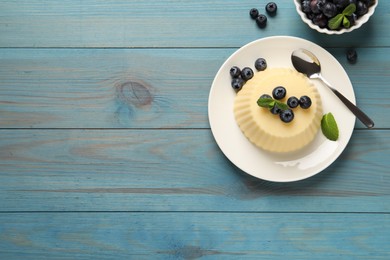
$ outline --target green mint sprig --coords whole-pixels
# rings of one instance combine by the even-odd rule
[[[350,4],[339,14],[334,17],[328,21],[328,27],[333,30],[338,29],[340,26],[342,22],[343,26],[343,27],[348,28],[352,25],[351,24],[347,16],[351,16],[356,10],[356,5],[352,3],[353,4]]]
[[[321,128],[323,133],[328,139],[332,141],[336,141],[339,137],[339,131],[337,123],[332,113],[331,114],[330,112],[322,116],[321,123]]]
[[[285,110],[289,109],[288,108],[287,104],[284,103],[280,101],[276,100],[275,100],[272,98],[268,98],[260,97],[257,101],[258,106],[263,107],[268,109],[272,109],[276,104],[280,109]]]

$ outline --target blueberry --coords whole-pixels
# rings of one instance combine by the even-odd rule
[[[231,66],[230,73],[230,74],[232,78],[236,78],[240,76],[241,75],[241,71],[239,67],[235,66],[233,66],[232,68]]]
[[[248,81],[250,79],[254,76],[254,74],[252,69],[248,67],[246,67],[242,69],[241,73],[241,77],[244,81]]]
[[[291,122],[294,118],[294,114],[292,110],[288,109],[287,110],[283,110],[279,115],[281,120],[286,123],[287,123]]]
[[[286,95],[286,89],[284,87],[280,86],[277,87],[273,89],[272,94],[273,98],[278,100],[283,99]]]
[[[258,9],[256,8],[252,8],[249,13],[251,18],[254,19],[256,19],[258,17],[259,13]]]
[[[272,99],[272,97],[271,96],[267,94],[264,94],[259,97],[262,99]]]
[[[347,16],[347,18],[349,21],[351,26],[355,24],[358,17],[357,16],[354,12],[351,16]]]
[[[325,4],[329,1],[325,0],[317,0],[317,6],[321,13],[322,11],[323,13],[323,11]]]
[[[267,67],[267,63],[265,59],[263,58],[258,58],[255,62],[255,68],[259,71],[264,71]]]
[[[317,4],[318,2],[318,0],[311,0],[310,4],[311,12],[316,14],[320,13],[320,10]]]
[[[360,0],[363,2],[368,6],[370,6],[374,4],[375,2],[375,0]]]
[[[274,2],[269,2],[266,6],[265,8],[266,12],[270,15],[275,15],[277,10],[277,4]]]
[[[311,9],[310,4],[310,0],[303,0],[301,4],[302,7],[302,11],[307,14],[312,12]]]
[[[242,78],[233,78],[231,82],[231,85],[233,89],[237,91],[242,90],[240,89],[244,86],[245,82]]]
[[[328,2],[323,6],[322,11],[325,16],[329,18],[336,16],[338,13],[338,11],[336,5],[330,2]]]
[[[342,12],[345,8],[345,7],[349,5],[350,1],[351,0],[333,0],[333,2],[336,6],[339,11]],[[355,1],[357,0],[352,0]]]
[[[295,108],[299,105],[299,101],[297,97],[293,96],[289,98],[288,97],[287,104],[290,108]]]
[[[312,102],[310,98],[311,97],[306,96],[302,96],[301,98],[300,96],[299,103],[300,107],[304,109],[308,109],[311,106]]]
[[[267,21],[267,17],[265,15],[261,14],[259,14],[256,18],[255,20],[257,24],[260,28],[262,28],[266,27]]]
[[[349,4],[353,4],[357,5],[357,0],[349,0]]]
[[[306,16],[309,20],[313,21],[313,20],[316,15],[317,14],[315,14],[311,12],[309,13],[307,13]]]
[[[368,12],[368,8],[367,4],[363,3],[365,2],[359,1],[358,0],[356,7],[356,12],[357,16],[361,16],[367,13]]]
[[[347,58],[348,62],[352,64],[356,63],[358,56],[358,55],[355,49],[348,49],[346,53]]]
[[[312,21],[313,23],[321,28],[325,28],[327,26],[328,20],[324,14],[322,13],[319,14],[313,17]]]
[[[278,114],[280,114],[283,110],[280,108],[279,107],[276,103],[270,110],[271,113],[275,115]]]

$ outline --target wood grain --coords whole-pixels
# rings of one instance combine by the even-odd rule
[[[5,128],[209,128],[207,113],[208,95],[213,79],[223,61],[233,53],[236,49],[112,49],[108,50],[82,49],[0,49],[0,127]],[[359,62],[353,65],[347,63],[344,48],[329,49],[344,67],[354,86],[357,103],[375,122],[377,128],[389,128],[388,111],[388,101],[382,97],[389,96],[390,90],[384,82],[390,82],[390,68],[387,48],[358,48]],[[365,127],[358,121],[357,128]],[[226,91],[232,91],[229,85]]]
[[[390,148],[390,135],[388,131],[356,131],[347,149],[331,167],[314,177],[301,182],[282,184],[265,182],[249,176],[237,169],[222,155],[209,130],[90,130],[1,130],[0,150],[1,171],[0,180],[0,211],[201,211],[207,211],[302,212],[390,212],[390,190],[389,161],[386,153]]]
[[[251,0],[240,1],[228,0],[215,0],[211,2],[207,0],[189,1],[174,0],[168,1],[143,1],[137,0],[129,1],[117,0],[107,1],[101,0],[67,1],[58,0],[24,1],[1,1],[0,6],[0,47],[76,47],[81,48],[132,47],[170,47],[238,47],[258,38],[275,35],[286,35],[301,36],[327,47],[372,46],[390,46],[390,32],[387,26],[390,16],[389,12],[390,6],[389,1],[380,1],[375,14],[370,21],[357,31],[340,36],[330,37],[313,30],[303,23],[295,10],[295,6],[292,0],[278,0],[278,15],[270,19],[265,29],[260,30],[249,16],[249,10],[255,6],[263,12],[265,3]]]
[[[290,213],[283,214],[267,213],[239,213],[233,214],[222,213],[216,214],[191,212],[185,213],[120,213],[34,213],[29,215],[16,213],[10,214],[0,214],[0,239],[0,257],[10,259],[72,259],[196,259],[202,258],[231,259],[279,259],[283,258],[296,259],[316,259],[388,259],[390,255],[388,242],[390,231],[390,218],[388,214],[368,214],[350,215],[336,214]]]

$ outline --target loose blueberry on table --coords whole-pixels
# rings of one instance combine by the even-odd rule
[[[263,14],[261,14],[257,8],[251,8],[249,12],[251,18],[254,19],[259,28],[265,28],[267,24],[267,16]],[[266,13],[271,16],[272,16],[276,15],[277,9],[277,4],[274,2],[270,2],[266,4],[265,9]]]
[[[274,16],[276,14],[277,10],[277,4],[274,2],[270,2],[266,5],[265,9],[268,14],[272,16]]]
[[[249,13],[251,18],[254,19],[256,19],[259,14],[259,12],[257,8],[252,8]]]
[[[264,28],[266,26],[267,22],[267,17],[265,15],[261,14],[259,15],[255,18],[256,23],[260,28]]]
[[[346,54],[348,62],[352,64],[356,63],[358,56],[358,55],[355,49],[348,49]]]

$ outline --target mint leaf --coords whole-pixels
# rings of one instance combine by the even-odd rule
[[[349,4],[342,12],[334,17],[328,21],[328,27],[333,30],[335,30],[339,28],[342,22],[343,27],[348,28],[352,25],[351,24],[349,20],[346,16],[351,16],[356,10],[356,5],[354,4]]]
[[[349,28],[351,25],[351,24],[348,18],[344,16],[343,21],[343,25],[345,28]]]
[[[349,4],[343,11],[342,14],[346,16],[351,16],[356,10],[356,5],[352,3],[353,4]]]
[[[275,102],[272,98],[259,98],[257,101],[258,106],[268,108],[272,108],[274,106]]]
[[[277,105],[280,109],[285,110],[287,110],[289,108],[288,105],[282,102],[275,100],[275,105]]]
[[[337,29],[339,28],[342,21],[343,21],[344,15],[344,14],[340,13],[342,14],[339,14],[334,17],[328,21],[328,27],[333,30]]]
[[[272,109],[276,104],[281,110],[285,110],[289,108],[288,105],[280,101],[276,100],[275,100],[272,98],[264,98],[260,97],[257,101],[258,106],[263,107],[268,109]]]
[[[338,126],[334,117],[332,113],[328,113],[324,115],[323,116],[321,120],[321,129],[323,133],[328,139],[332,141],[336,141],[338,139],[339,135],[339,131]]]

